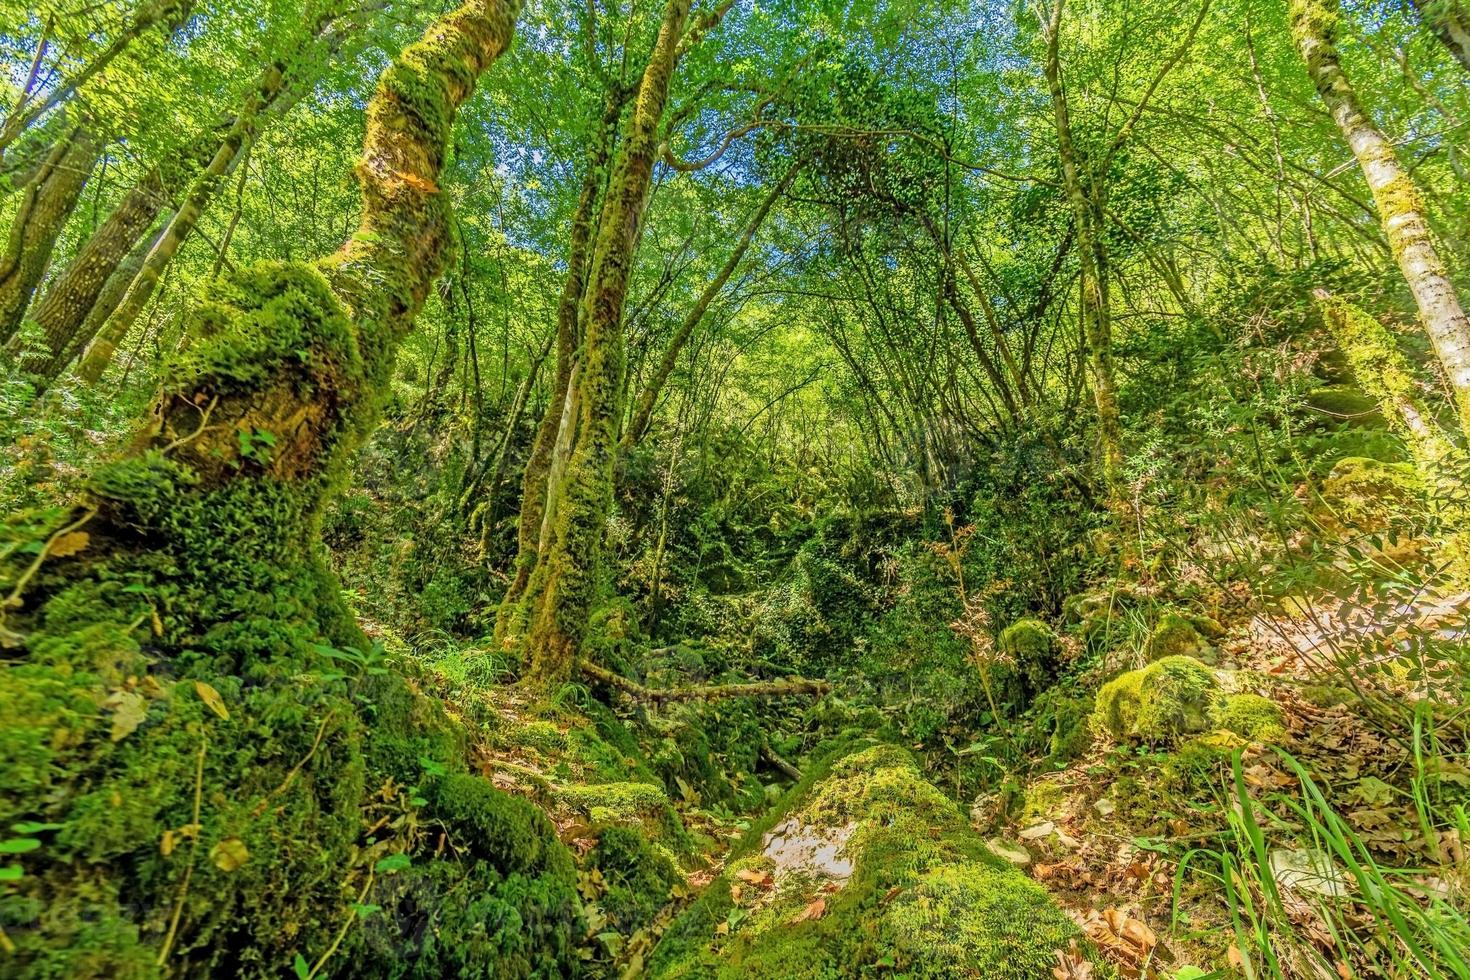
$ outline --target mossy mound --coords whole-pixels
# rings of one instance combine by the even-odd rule
[[[1216,728],[1226,730],[1251,741],[1272,742],[1280,741],[1285,735],[1284,718],[1280,705],[1268,698],[1254,693],[1238,693],[1217,698],[1212,708],[1212,722]]]
[[[1212,660],[1215,654],[1212,646],[1194,619],[1177,612],[1167,612],[1159,618],[1145,643],[1143,653],[1147,660],[1154,661],[1171,656],[1188,656],[1203,660]]]
[[[1006,627],[997,637],[997,646],[1005,660],[1020,678],[1026,698],[1032,698],[1055,682],[1060,665],[1060,643],[1054,631],[1045,622],[1032,618],[1023,618]]]
[[[1210,706],[1218,684],[1212,672],[1196,659],[1185,656],[1167,656],[1139,670],[1130,671],[1108,682],[1097,692],[1092,726],[1119,741],[1155,745],[1173,742],[1182,736],[1202,732],[1209,727]]]
[[[1425,482],[1411,463],[1387,463],[1364,457],[1349,457],[1337,461],[1323,485],[1321,494],[1326,513],[1321,516],[1327,525],[1364,532],[1382,531],[1396,520],[1423,510]]]
[[[330,679],[303,673],[293,681],[248,685],[227,674],[164,681],[136,661],[120,684],[79,665],[25,664],[0,668],[0,704],[7,720],[0,761],[9,776],[0,807],[6,825],[24,821],[51,826],[37,847],[15,861],[24,874],[0,895],[0,921],[15,947],[6,967],[18,976],[145,977],[167,974],[281,976],[297,955],[315,963],[350,921],[339,950],[324,966],[325,975],[348,972],[355,976],[555,975],[575,967],[582,915],[573,863],[542,812],[463,771],[465,738],[451,719],[394,673]]]
[[[1309,417],[1326,426],[1351,426],[1373,428],[1382,428],[1387,426],[1376,401],[1363,391],[1350,385],[1329,385],[1315,389],[1307,395],[1305,405]]]
[[[1049,975],[1056,953],[1078,935],[1077,929],[1042,889],[990,853],[951,800],[924,779],[909,753],[894,746],[878,746],[843,756],[827,767],[815,767],[768,821],[748,835],[724,874],[673,924],[650,960],[651,977],[716,977],[842,978],[888,970],[913,977],[982,977],[1009,980]],[[779,834],[761,832],[779,823]]]

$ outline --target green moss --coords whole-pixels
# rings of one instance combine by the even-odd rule
[[[1418,510],[1423,507],[1425,488],[1421,476],[1411,464],[1382,462],[1370,458],[1350,457],[1341,460],[1334,466],[1322,489],[1322,498],[1332,520],[1342,525],[1364,531],[1383,530],[1397,517]]]
[[[1037,619],[1025,618],[1013,623],[1001,632],[997,640],[997,647],[1021,675],[1029,694],[1035,695],[1054,682],[1060,665],[1060,646],[1057,636],[1049,626]]]
[[[1188,656],[1204,660],[1212,659],[1215,651],[1192,620],[1177,612],[1167,612],[1159,618],[1145,643],[1143,652],[1146,660],[1153,661],[1172,656]]]
[[[1169,655],[1142,669],[1128,672],[1105,684],[1098,692],[1092,726],[1121,742],[1160,744],[1171,742],[1186,734],[1202,731],[1207,727],[1210,702],[1218,683],[1209,669],[1193,658]]]
[[[598,870],[602,890],[597,900],[610,928],[625,935],[630,935],[650,923],[668,902],[674,886],[682,880],[674,864],[639,832],[630,828],[608,827],[601,832],[596,845],[588,856],[588,865]]]
[[[1376,400],[1353,386],[1340,385],[1320,387],[1307,394],[1306,407],[1322,424],[1330,426],[1355,426],[1382,427],[1386,424]]]
[[[951,801],[923,778],[909,753],[892,746],[878,746],[838,757],[792,792],[772,819],[799,833],[835,834],[846,841],[840,852],[852,863],[851,876],[832,891],[823,872],[784,868],[766,854],[760,827],[742,843],[726,872],[673,924],[650,960],[651,977],[731,977],[835,978],[865,975],[886,968],[911,976],[1023,978],[1043,975],[1078,930],[1040,888],[990,853]],[[731,886],[743,869],[773,873],[772,893],[753,906],[744,895],[737,903]],[[825,913],[818,918],[801,915],[820,896]],[[719,922],[728,925],[728,934],[716,934]]]
[[[1270,742],[1281,740],[1285,735],[1283,715],[1279,705],[1268,698],[1252,693],[1237,693],[1218,698],[1212,708],[1211,721],[1218,728],[1232,732],[1249,740]]]

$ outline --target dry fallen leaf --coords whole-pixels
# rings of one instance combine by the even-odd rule
[[[83,531],[72,531],[58,537],[50,543],[47,549],[47,556],[55,558],[64,558],[77,554],[86,548],[90,541],[90,533]]]
[[[1093,965],[1081,954],[1075,938],[1067,950],[1058,950],[1056,954],[1058,965],[1053,968],[1053,977],[1057,980],[1091,980],[1093,973]]]
[[[132,691],[114,691],[103,705],[113,712],[112,725],[110,737],[113,742],[117,742],[125,738],[138,728],[146,718],[148,709],[147,701],[142,695]]]
[[[218,717],[224,720],[228,720],[230,716],[221,696],[214,687],[203,681],[195,680],[195,689],[201,699]]]
[[[774,880],[772,873],[767,872],[761,872],[750,869],[742,869],[736,873],[736,877],[745,882],[763,889],[773,888]]]
[[[221,871],[232,872],[243,866],[249,860],[250,854],[244,842],[238,838],[230,837],[221,840],[211,848],[211,860]]]
[[[816,898],[790,921],[796,923],[820,919],[825,915],[826,907],[825,898]]]

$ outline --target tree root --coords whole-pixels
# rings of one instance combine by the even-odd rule
[[[586,660],[579,660],[577,666],[587,676],[622,692],[635,700],[654,703],[677,701],[710,701],[736,697],[759,697],[820,696],[831,690],[829,682],[802,678],[790,678],[774,681],[719,685],[701,685],[672,688],[650,688],[594,664]]]

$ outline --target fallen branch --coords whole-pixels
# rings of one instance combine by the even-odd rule
[[[801,770],[775,752],[768,743],[763,743],[761,747],[761,757],[771,765],[794,782],[800,782],[802,778]]]
[[[707,701],[738,697],[778,697],[811,695],[819,696],[831,690],[828,682],[801,678],[790,678],[774,681],[719,685],[701,685],[673,688],[650,688],[584,660],[578,660],[578,667],[586,675],[620,691],[636,700],[657,703],[673,701]]]

